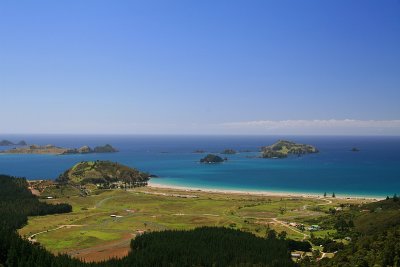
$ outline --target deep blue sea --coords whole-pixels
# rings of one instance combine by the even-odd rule
[[[160,178],[153,178],[154,183],[202,188],[309,193],[321,194],[334,192],[338,195],[350,195],[383,197],[400,193],[400,137],[345,137],[291,136],[124,136],[56,135],[33,135],[29,136],[15,135],[0,135],[0,140],[5,139],[13,141],[25,140],[30,144],[51,144],[64,147],[79,147],[85,145],[94,146],[109,143],[121,151],[117,153],[77,155],[14,155],[0,154],[0,173],[32,179],[53,179],[76,163],[85,160],[112,160],[156,175]],[[315,145],[321,153],[299,157],[295,156],[284,159],[258,159],[260,146],[270,145],[279,139],[285,139]],[[200,164],[199,160],[205,154],[194,154],[194,150],[201,149],[211,153],[217,153],[229,147],[238,151],[249,150],[253,152],[242,152],[235,155],[228,155],[228,161],[221,164]],[[360,148],[360,152],[350,152],[352,147]],[[8,149],[11,147],[0,147],[0,149]]]

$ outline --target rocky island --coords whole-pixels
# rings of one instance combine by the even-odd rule
[[[61,184],[74,184],[76,185],[93,184],[110,187],[110,185],[115,185],[112,187],[119,187],[124,186],[129,188],[134,187],[145,186],[151,175],[118,163],[109,161],[83,161],[73,166],[58,177],[56,181]]]
[[[19,146],[26,146],[27,144],[26,142],[22,140],[19,142],[18,143],[14,143],[8,140],[4,140],[0,141],[0,146],[14,146],[12,145]]]
[[[207,156],[201,159],[200,158],[200,163],[221,163],[227,160],[226,158],[224,159],[219,156],[212,154],[208,154]]]
[[[313,153],[317,153],[319,152],[317,148],[311,145],[303,144],[299,144],[291,141],[283,140],[279,140],[279,141],[273,144],[274,145],[266,146],[261,148],[262,158],[284,158],[289,157],[287,156],[291,154],[296,155],[300,155]]]
[[[3,151],[0,151],[0,153],[15,154],[54,154],[59,155],[76,154],[99,153],[110,153],[117,152],[117,150],[108,144],[103,146],[98,146],[93,149],[88,146],[84,146],[80,148],[73,148],[73,149],[54,146],[55,145],[47,145],[43,146],[37,145],[31,145],[27,147],[15,148]]]
[[[220,153],[223,154],[236,154],[237,152],[235,150],[231,149],[225,149],[225,150]]]

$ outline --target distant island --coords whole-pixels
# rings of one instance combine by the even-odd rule
[[[222,157],[212,154],[208,154],[208,155],[201,159],[200,160],[201,163],[221,163],[227,160],[227,158],[223,159]]]
[[[108,144],[102,146],[97,146],[93,149],[88,146],[84,146],[80,148],[73,148],[73,149],[54,146],[55,145],[47,145],[43,146],[37,145],[31,145],[27,147],[15,148],[8,150],[0,151],[0,153],[15,154],[53,154],[60,155],[77,154],[100,153],[113,153],[119,151]]]
[[[242,153],[246,153],[253,152],[252,150],[248,149],[244,149],[239,151]]]
[[[151,175],[118,163],[109,161],[84,161],[75,165],[71,168],[67,170],[57,178],[56,182],[63,184],[78,184],[82,185],[87,184],[96,184],[100,186],[109,188],[116,187],[120,187],[124,186],[129,188],[141,186],[145,186]]]
[[[237,152],[235,150],[231,149],[225,149],[225,150],[220,153],[223,154],[236,154]]]
[[[92,149],[88,146],[84,146],[78,149],[69,149],[67,150],[63,153],[61,154],[77,154],[96,153],[112,153],[117,152],[119,151],[111,146],[112,145],[107,144],[103,146],[97,146]]]
[[[353,152],[358,152],[361,150],[359,148],[355,147],[354,147],[350,150]]]
[[[313,153],[319,153],[318,149],[311,145],[303,144],[299,144],[291,141],[283,140],[279,140],[279,141],[273,144],[274,145],[266,146],[261,148],[262,158],[286,158],[289,154],[298,155]]]
[[[21,146],[26,146],[27,144],[26,142],[22,140],[17,143],[14,143],[8,140],[3,140],[1,141],[0,142],[0,146],[14,146],[12,145]]]
[[[198,149],[192,152],[195,153],[201,154],[207,152],[204,150]]]

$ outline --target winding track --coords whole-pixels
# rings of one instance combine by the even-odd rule
[[[64,228],[77,227],[81,227],[86,225],[62,225],[60,226],[59,226],[55,228],[46,230],[39,232],[36,233],[31,235],[27,238],[28,240],[28,241],[32,242],[36,242],[36,238],[35,240],[34,237],[41,234],[46,233],[53,231],[54,231]]]
[[[279,220],[276,218],[271,218],[273,221],[295,232],[303,235],[303,240],[304,240],[311,236],[295,228],[290,226],[284,222]],[[312,199],[323,200],[327,202],[325,203],[321,203],[315,205],[317,206],[322,206],[329,205],[333,203],[333,201],[328,199],[314,198]],[[307,210],[307,208],[311,205],[307,204],[302,207],[303,210]]]

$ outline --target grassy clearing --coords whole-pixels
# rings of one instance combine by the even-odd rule
[[[304,238],[304,234],[309,235],[308,232],[299,232],[294,228],[288,227],[286,223],[306,221],[310,219],[317,219],[327,215],[322,211],[343,203],[347,203],[355,200],[346,200],[332,199],[332,204],[323,199],[301,198],[289,198],[274,196],[267,197],[261,196],[176,190],[168,189],[142,188],[129,191],[117,190],[103,190],[87,197],[83,197],[72,194],[52,200],[44,200],[52,203],[61,202],[70,203],[73,207],[73,213],[29,218],[28,224],[20,230],[20,234],[27,237],[35,233],[54,229],[63,225],[75,225],[79,227],[64,227],[60,229],[39,234],[34,238],[52,252],[65,252],[87,248],[113,241],[119,240],[124,236],[135,234],[137,230],[154,231],[169,229],[191,229],[201,226],[224,226],[254,233],[259,236],[265,236],[267,229],[272,228],[279,232],[286,231],[289,238],[300,240]],[[324,236],[333,230],[327,229],[313,233],[317,236]],[[193,198],[183,197],[190,194]],[[109,215],[116,215],[121,217],[113,217]],[[321,207],[317,209],[312,207]]]

